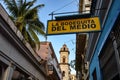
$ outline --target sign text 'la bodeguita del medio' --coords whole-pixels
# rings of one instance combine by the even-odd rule
[[[83,18],[79,19],[65,20],[60,20],[56,21],[54,20],[48,21],[47,33],[48,35],[53,34],[51,35],[56,34],[60,34],[71,33],[86,32],[100,31],[101,30],[100,25],[99,18],[98,17],[94,17],[92,18]]]

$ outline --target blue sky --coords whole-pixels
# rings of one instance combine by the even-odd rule
[[[46,5],[44,7],[40,9],[39,13],[39,17],[40,19],[44,24],[47,29],[47,22],[49,19],[50,21],[52,17],[48,15],[52,12],[55,11],[54,13],[60,13],[69,12],[78,11],[78,6],[79,0],[37,0],[36,4],[42,4]],[[52,35],[48,36],[47,41],[51,42],[54,49],[56,55],[58,59],[59,62],[60,58],[60,53],[59,55],[60,48],[64,45],[62,44],[66,44],[69,49],[70,53],[69,58],[69,63],[70,61],[75,59],[75,51],[76,47],[75,49],[76,35],[74,34],[64,34],[62,35]],[[41,36],[40,35],[40,40],[43,41],[45,41],[45,39]],[[75,72],[72,68],[72,73],[76,73]],[[60,15],[54,15],[57,16],[62,16]],[[73,15],[74,14],[70,14],[68,15]],[[69,14],[65,14],[67,15]]]
[[[47,20],[51,20],[52,17],[48,15],[52,12],[55,11],[54,13],[60,13],[69,12],[78,11],[78,6],[79,0],[38,0],[38,3],[43,4],[45,4],[45,8],[44,6],[40,11],[39,15],[40,17],[40,19],[44,24],[47,29]],[[46,40],[51,42],[53,47],[58,59],[59,62],[60,58],[60,53],[59,55],[60,48],[64,45],[62,44],[66,44],[69,49],[70,53],[69,58],[69,63],[70,61],[75,59],[75,51],[76,47],[75,49],[76,45],[75,46],[76,39],[76,35],[74,34],[66,34],[62,35],[52,35],[48,36],[48,39]],[[75,72],[72,68],[72,73],[76,73]],[[64,14],[67,15],[74,15],[72,14]],[[60,15],[54,15],[57,16],[62,16]],[[41,37],[40,38],[41,40]],[[44,39],[43,40],[44,42]]]

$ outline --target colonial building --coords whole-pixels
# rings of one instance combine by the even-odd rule
[[[60,51],[60,64],[59,64],[62,72],[63,80],[69,80],[70,78],[70,70],[69,57],[69,49],[68,49],[66,44],[64,44],[60,50],[59,53]]]
[[[79,12],[83,14],[84,13],[90,13],[91,1],[92,0],[79,0]]]
[[[29,43],[27,43],[21,34],[21,33],[14,24],[12,20],[9,17],[9,16],[5,10],[0,3],[0,80],[46,80],[46,75],[44,71],[45,69],[41,64],[41,59],[35,52],[31,47]]]
[[[87,35],[85,34],[77,34],[76,37],[76,59],[75,68],[76,72],[77,80],[84,80],[84,79],[86,75],[86,68],[85,63],[86,65],[85,58],[86,52],[85,54],[86,48],[86,41]]]
[[[46,42],[41,42],[40,45],[40,49],[35,51],[38,53],[38,54],[42,59],[41,63],[46,65],[45,68],[46,70],[45,71],[47,75],[47,80],[62,80],[62,76],[61,69],[58,62],[56,55],[52,46],[52,44],[53,43],[49,42],[44,41]]]
[[[85,43],[85,47],[83,48],[84,50],[84,54],[82,54],[84,57],[82,61],[81,67],[82,66],[83,66],[81,70],[83,71],[81,71],[82,75],[81,75],[83,80],[89,80],[89,61],[87,61],[86,57],[86,53],[87,47],[86,49],[87,45],[88,40],[87,40],[89,37],[88,33],[87,35],[86,33],[86,40],[83,42]],[[93,0],[79,0],[79,13],[82,15],[84,15],[84,19],[86,17],[91,17],[90,13],[91,5],[91,1]],[[75,45],[80,47],[76,47],[76,53],[80,48],[81,50],[80,46],[82,46],[78,43],[81,41],[80,36],[84,36],[81,34],[77,34],[76,38],[76,42],[79,42]],[[79,63],[78,65],[80,65]],[[87,15],[86,16],[86,14],[87,14]]]
[[[91,16],[98,16],[100,20],[101,30],[102,31],[98,32],[89,33],[89,36],[87,50],[87,59],[90,63],[89,68],[89,72],[90,80],[120,80],[120,4],[120,0],[92,0],[91,11]]]

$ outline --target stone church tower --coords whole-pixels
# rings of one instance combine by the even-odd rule
[[[69,58],[69,50],[66,45],[65,43],[60,50],[59,54],[60,52],[60,67],[62,72],[63,80],[69,80],[70,76],[70,71]]]

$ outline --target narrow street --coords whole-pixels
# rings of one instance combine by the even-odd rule
[[[41,1],[43,0],[2,0],[0,3],[0,80],[120,80],[120,4],[120,0],[72,0],[68,1],[54,0],[48,1],[50,0]]]

